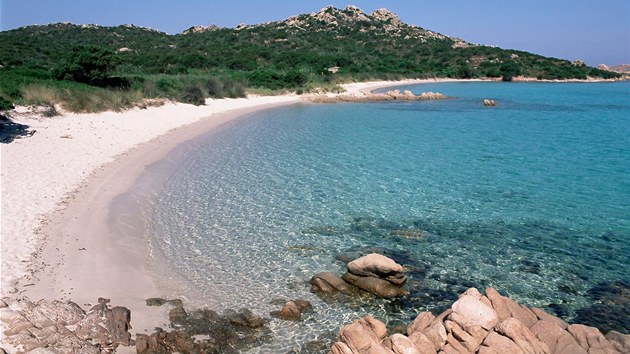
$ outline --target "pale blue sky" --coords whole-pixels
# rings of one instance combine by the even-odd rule
[[[594,66],[602,63],[611,64],[630,63],[630,0],[475,0],[418,0],[402,1],[350,0],[342,1],[324,0],[278,0],[274,1],[248,0],[219,1],[215,0],[0,0],[0,30],[7,30],[28,25],[70,21],[78,24],[95,23],[107,26],[113,26],[127,23],[154,28],[173,34],[195,25],[214,24],[225,27],[233,27],[241,23],[252,24],[283,19],[292,15],[317,11],[328,4],[342,8],[349,4],[353,4],[368,12],[385,7],[397,13],[403,21],[445,34],[462,38],[470,42],[529,51],[543,55],[572,60],[581,59]]]

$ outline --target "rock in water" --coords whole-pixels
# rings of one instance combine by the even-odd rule
[[[409,294],[408,290],[393,284],[383,279],[374,277],[366,276],[364,277],[355,275],[349,272],[348,272],[343,275],[342,279],[351,284],[374,295],[384,298],[394,298],[404,296]]]
[[[355,291],[350,284],[346,283],[343,279],[336,275],[330,272],[322,272],[313,276],[310,280],[311,287],[311,291],[317,293],[329,294],[333,294],[339,292],[345,294],[349,294]]]
[[[271,315],[281,319],[295,321],[300,320],[303,312],[311,308],[310,302],[302,300],[296,300],[292,301],[288,301],[283,307],[280,311],[275,311],[271,312]]]
[[[357,259],[347,264],[348,272],[359,277],[371,277],[380,278],[389,282],[397,286],[401,286],[405,284],[407,278],[404,273],[404,268],[393,260],[380,254],[372,253]]]

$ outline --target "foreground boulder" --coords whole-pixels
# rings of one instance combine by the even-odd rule
[[[108,299],[98,298],[98,304],[86,312],[78,305],[70,301],[65,302],[56,300],[52,301],[41,300],[35,303],[27,300],[5,301],[3,306],[0,310],[0,320],[2,324],[2,344],[4,348],[12,352],[9,348],[18,348],[25,352],[33,351],[71,353],[101,353],[113,352],[120,345],[133,345],[130,332],[129,334],[131,314],[127,308],[117,306],[110,309]]]
[[[570,325],[558,318],[536,308],[527,308],[500,294],[494,289],[488,288],[483,296],[477,289],[470,288],[449,309],[436,317],[428,312],[421,312],[407,328],[407,335],[395,334],[388,337],[383,323],[369,316],[355,321],[341,330],[337,341],[329,352],[335,354],[386,353],[430,354],[441,353],[465,354],[469,353],[492,354],[522,353],[559,354],[580,354],[595,353],[618,354],[630,352],[630,336],[612,331],[605,337],[597,328],[576,324]]]

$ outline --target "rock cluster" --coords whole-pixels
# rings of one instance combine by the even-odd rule
[[[127,308],[117,306],[110,309],[108,299],[98,298],[98,304],[86,312],[78,304],[68,301],[64,302],[56,300],[52,301],[41,300],[35,303],[27,300],[0,301],[0,320],[2,324],[2,340],[6,350],[24,352],[42,350],[46,352],[75,353],[94,353],[113,352],[119,344],[127,346],[133,343],[129,332],[131,313]]]
[[[419,95],[415,95],[413,92],[406,90],[402,92],[398,90],[394,90],[384,93],[367,93],[345,94],[330,96],[326,96],[316,95],[309,97],[309,100],[315,103],[328,103],[351,102],[389,101],[394,100],[406,100],[410,101],[417,100],[433,100],[446,99],[448,97],[440,93],[428,92],[424,92]]]
[[[174,306],[169,313],[171,324],[175,329],[169,332],[160,328],[150,335],[137,333],[135,343],[136,352],[141,354],[148,353],[172,353],[176,352],[185,353],[236,353],[258,345],[270,338],[270,331],[264,326],[265,322],[261,317],[246,309],[241,309],[240,311],[226,310],[222,316],[208,308],[187,313],[179,300],[148,299],[146,303],[155,306],[162,304],[169,303]]]
[[[359,288],[360,289],[382,298],[394,298],[407,295],[408,291],[403,287],[407,280],[403,267],[391,259],[380,254],[372,253],[348,263],[347,268],[348,270],[341,278],[334,274],[329,272],[319,273],[312,277],[310,281],[312,291],[316,293],[333,294],[338,292],[349,295],[355,294]]]
[[[386,353],[426,354],[430,353],[461,354],[471,353],[490,354],[518,353],[573,354],[602,353],[630,353],[630,336],[612,331],[605,336],[596,328],[577,324],[570,325],[538,308],[529,308],[501,295],[494,288],[488,288],[484,297],[476,288],[470,288],[446,311],[436,317],[428,312],[421,312],[406,329],[407,335],[395,334],[388,336],[385,324],[369,316],[356,321],[340,330],[338,340],[331,349],[331,354]]]

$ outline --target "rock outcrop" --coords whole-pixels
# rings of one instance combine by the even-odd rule
[[[408,278],[404,273],[404,268],[391,259],[380,254],[372,253],[349,262],[347,266],[348,271],[340,278],[335,274],[327,272],[318,273],[310,279],[311,291],[322,294],[331,294],[342,293],[348,295],[353,295],[360,289],[379,297],[386,298],[391,298],[400,297],[408,294],[408,290],[404,286]]]
[[[377,101],[387,101],[398,100],[411,101],[434,100],[446,99],[448,97],[440,93],[428,92],[424,92],[418,95],[416,95],[410,91],[406,90],[401,93],[399,90],[392,90],[385,93],[365,93],[361,92],[350,94],[343,94],[331,96],[327,95],[314,95],[307,97],[311,102],[318,103],[328,103],[351,102],[355,103]]]
[[[2,302],[5,306],[0,309],[0,320],[2,324],[2,346],[11,346],[15,350],[5,347],[6,350],[20,352],[38,351],[68,353],[101,353],[113,352],[120,345],[128,346],[133,344],[129,331],[131,315],[127,308],[117,306],[110,309],[108,299],[98,298],[98,304],[86,312],[78,304],[68,301],[64,302],[56,300],[52,301],[41,300],[35,303],[26,300]]]
[[[436,317],[428,312],[421,312],[407,328],[407,335],[395,334],[388,337],[383,323],[369,316],[356,321],[341,329],[336,343],[332,347],[329,353],[338,354],[381,353],[386,354],[434,354],[438,353],[451,354],[477,353],[482,354],[526,353],[539,354],[574,354],[599,353],[618,354],[630,352],[630,336],[612,331],[605,336],[596,328],[577,324],[569,325],[564,321],[537,308],[529,308],[501,295],[494,289],[488,288],[484,295],[474,288],[470,288],[446,311]]]

